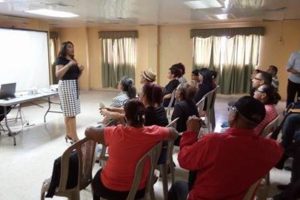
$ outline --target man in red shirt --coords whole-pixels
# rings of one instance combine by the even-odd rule
[[[249,187],[258,180],[266,175],[269,170],[277,163],[282,154],[282,147],[273,140],[264,138],[255,134],[254,129],[265,117],[265,112],[264,105],[257,100],[249,96],[245,96],[241,98],[231,107],[229,115],[229,122],[230,128],[223,133],[217,133],[208,134],[197,141],[197,134],[200,127],[199,119],[195,117],[187,121],[187,131],[183,134],[180,145],[180,151],[178,155],[178,160],[181,167],[188,170],[196,172],[195,182],[193,182],[189,192],[187,188],[187,183],[176,183],[170,192],[169,199],[208,200],[216,200],[220,199],[233,200],[241,200],[245,195]]]

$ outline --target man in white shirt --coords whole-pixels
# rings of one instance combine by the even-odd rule
[[[291,54],[287,64],[287,66],[286,68],[289,73],[288,79],[287,96],[287,102],[286,106],[295,101],[295,96],[299,97],[300,95],[300,51],[296,51],[298,52],[294,52]]]

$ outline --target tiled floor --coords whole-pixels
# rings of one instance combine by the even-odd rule
[[[61,155],[69,145],[65,143],[64,136],[64,130],[63,115],[51,113],[47,116],[47,123],[43,123],[43,116],[47,107],[47,103],[42,103],[43,108],[35,105],[29,105],[22,108],[24,117],[28,123],[20,134],[16,136],[17,141],[17,145],[13,146],[13,139],[2,133],[0,137],[0,156],[1,160],[0,169],[0,200],[34,200],[39,199],[40,191],[43,180],[51,176],[52,167],[54,159]],[[77,122],[78,134],[80,138],[84,138],[84,131],[87,126],[91,125],[95,125],[97,121],[102,120],[98,111],[99,101],[103,102],[108,106],[111,98],[115,96],[116,92],[106,91],[93,91],[87,92],[83,91],[81,94],[81,100],[82,112],[77,118]],[[220,130],[220,124],[227,119],[227,102],[238,98],[238,96],[225,96],[219,95],[216,102],[216,107],[217,125],[216,130]],[[271,170],[271,179],[272,183],[285,183],[289,182],[289,172],[285,171]],[[260,199],[266,199],[266,190],[269,196],[275,193],[273,184],[263,191],[265,192],[260,192]],[[176,179],[186,179],[186,171],[176,167]],[[157,199],[162,199],[162,192],[161,183],[159,180],[154,187],[157,195]],[[81,200],[92,199],[90,187],[86,190],[81,192]],[[20,130],[21,126],[16,124],[13,130]],[[283,108],[284,103],[279,103],[279,109]],[[94,171],[97,171],[100,166],[96,165]],[[52,199],[64,199],[66,198],[55,197]],[[14,111],[9,115],[13,118]]]

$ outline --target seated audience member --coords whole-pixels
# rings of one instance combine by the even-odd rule
[[[266,115],[262,122],[258,124],[256,128],[255,127],[255,132],[256,132],[260,134],[267,125],[278,116],[277,110],[276,110],[275,106],[281,98],[279,94],[278,94],[273,86],[269,85],[261,85],[255,90],[254,95],[253,97],[263,103],[265,107],[266,113]]]
[[[214,89],[217,85],[217,78],[218,72],[214,70],[211,70],[212,79],[213,83],[213,87]]]
[[[198,140],[197,138],[200,127],[199,118],[191,117],[187,123],[187,131],[183,133],[180,144],[180,150],[178,156],[179,165],[183,168],[189,170],[197,171],[196,179],[187,197],[188,188],[187,183],[179,182],[173,185],[169,193],[169,199],[182,199],[195,200],[204,199],[208,200],[225,199],[239,200],[243,198],[250,186],[262,177],[275,165],[282,155],[282,147],[273,140],[261,137],[254,132],[254,128],[262,121],[265,116],[265,109],[262,103],[250,96],[243,96],[230,108],[229,119],[230,128],[223,133],[212,134],[208,134],[202,137]]]
[[[166,126],[168,125],[168,121],[165,109],[164,108],[161,104],[162,102],[162,89],[159,85],[150,83],[146,83],[143,87],[140,95],[140,99],[143,103],[146,108],[145,113],[145,123],[144,125],[148,126],[153,125]],[[122,108],[110,108],[109,111],[106,107],[103,112],[102,109],[101,108],[101,112],[105,113],[108,116],[116,120],[122,121],[122,118],[123,120],[125,116],[124,109]]]
[[[250,94],[249,92],[250,96],[253,96],[255,89],[254,87],[253,89],[253,81],[252,81],[257,74],[262,71],[263,70],[261,70],[257,68],[253,70],[251,75],[250,82]]]
[[[291,180],[289,184],[287,185],[283,185],[285,190],[278,194],[273,197],[273,200],[295,200],[300,198],[300,140],[298,140],[293,146],[293,148],[291,148],[291,152],[293,159],[292,167]]]
[[[198,89],[195,95],[194,100],[196,103],[201,100],[203,96],[209,92],[214,89],[213,79],[212,78],[212,74],[210,70],[206,68],[202,68],[199,70],[199,74],[200,84],[198,85]]]
[[[141,76],[140,83],[144,85],[144,84],[151,83],[155,82],[156,78],[156,75],[150,70],[144,70],[141,74]]]
[[[254,95],[254,91],[260,86],[265,84],[267,85],[271,85],[272,81],[272,75],[267,72],[259,70],[258,73],[255,74],[252,79],[252,88],[250,92],[250,96],[253,96]]]
[[[145,110],[145,126],[155,125],[162,126],[166,126],[168,125],[168,121],[166,112],[163,106],[161,105],[162,101],[162,96],[163,94],[162,89],[159,85],[155,84],[145,84],[142,89],[141,96],[140,94],[140,99],[143,103],[146,109]]]
[[[150,126],[148,127],[144,126],[144,122],[145,108],[142,102],[133,99],[127,102],[124,107],[127,124],[126,126],[122,125],[102,128],[95,128],[93,127],[86,129],[85,133],[86,137],[92,139],[109,147],[108,154],[109,152],[109,158],[105,166],[96,173],[92,182],[93,196],[93,200],[98,200],[102,197],[108,199],[115,199],[122,200],[126,198],[131,187],[135,173],[136,164],[143,155],[156,144],[164,140],[175,139],[177,136],[177,132],[172,128],[168,128],[156,126]],[[147,173],[144,173],[137,191],[136,198],[140,198],[144,196],[146,183]],[[149,172],[149,165],[146,166],[145,172]]]
[[[192,71],[191,78],[191,85],[194,87],[198,87],[198,86],[200,83],[199,73],[199,69],[195,69]]]
[[[136,90],[133,84],[133,80],[131,78],[123,77],[120,81],[118,85],[118,89],[122,91],[118,95],[112,99],[112,104],[108,107],[100,108],[100,113],[104,116],[103,123],[105,125],[110,125],[117,124],[120,119],[121,123],[124,116],[124,112],[123,107],[124,105],[128,100],[136,97]]]
[[[185,74],[185,66],[181,63],[176,63],[178,64],[174,64],[173,66],[179,69],[181,73],[181,75],[182,76],[178,77],[178,82],[179,80],[180,84],[188,82],[187,81],[183,75]]]
[[[262,85],[271,85],[272,80],[272,76],[268,73],[259,69],[255,69],[252,74],[251,77],[251,83],[250,96],[254,97],[254,92]],[[228,122],[223,122],[221,126],[223,128],[227,128],[228,126]],[[235,102],[233,101],[231,101],[227,104],[230,106]]]
[[[170,79],[169,83],[164,87],[163,94],[163,105],[164,107],[168,107],[169,103],[171,99],[173,90],[175,90],[180,83],[178,80],[178,79],[181,75],[181,70],[178,69],[178,67],[174,67],[174,64],[173,66],[169,68],[168,77],[168,79]]]
[[[165,109],[162,105],[162,89],[159,85],[155,84],[145,84],[142,89],[141,96],[140,94],[140,99],[143,103],[145,107],[145,120],[144,125],[147,126],[156,125],[164,127],[168,125],[168,120],[167,115]],[[162,151],[159,158],[158,163],[159,164],[165,163],[165,162],[167,158],[167,142],[163,142]]]
[[[197,108],[193,99],[194,96],[196,92],[196,88],[188,84],[181,84],[179,88],[176,91],[176,102],[174,108],[174,110],[171,117],[171,120],[173,120],[179,117],[179,118],[176,124],[176,129],[178,132],[182,132],[186,130],[186,122],[189,116],[193,116],[194,115],[199,116]],[[175,142],[176,145],[179,145],[180,138],[179,136]]]
[[[279,85],[279,81],[277,76],[278,68],[276,66],[272,65],[270,65],[267,70],[267,72],[271,74],[272,76],[272,85],[276,90],[277,91],[278,91]]]
[[[123,77],[120,81],[118,85],[118,90],[122,91],[117,95],[117,96],[112,99],[112,104],[109,106],[114,107],[120,107],[124,106],[124,105],[128,100],[136,97],[136,90],[134,86],[134,83],[132,79],[127,77]]]
[[[296,134],[299,138],[300,136],[300,114],[298,113],[292,113],[287,115],[283,124],[282,129],[282,139],[281,143],[285,151],[281,159],[276,166],[279,169],[283,169],[284,164],[287,159],[291,153],[290,152],[290,147],[292,147],[293,142],[296,138]],[[300,140],[300,138],[297,139]]]
[[[254,69],[251,75],[251,81],[255,76],[255,75],[262,71],[263,70],[258,69]]]

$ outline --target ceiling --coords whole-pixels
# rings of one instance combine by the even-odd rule
[[[203,23],[219,21],[216,17],[217,14],[228,14],[229,19],[221,21],[262,21],[262,20],[271,21],[275,20],[300,19],[300,0],[217,0],[222,7],[217,8],[193,9],[186,5],[186,2],[191,0],[4,0],[4,3],[0,1],[0,21],[7,20],[25,21],[29,18],[37,18],[47,20],[52,27],[58,27],[94,26],[109,24],[142,25],[186,24],[197,23]],[[39,9],[45,8],[76,13],[80,17],[65,19],[39,16],[27,13],[24,10],[33,9]],[[193,0],[194,1],[214,1],[212,0]]]

